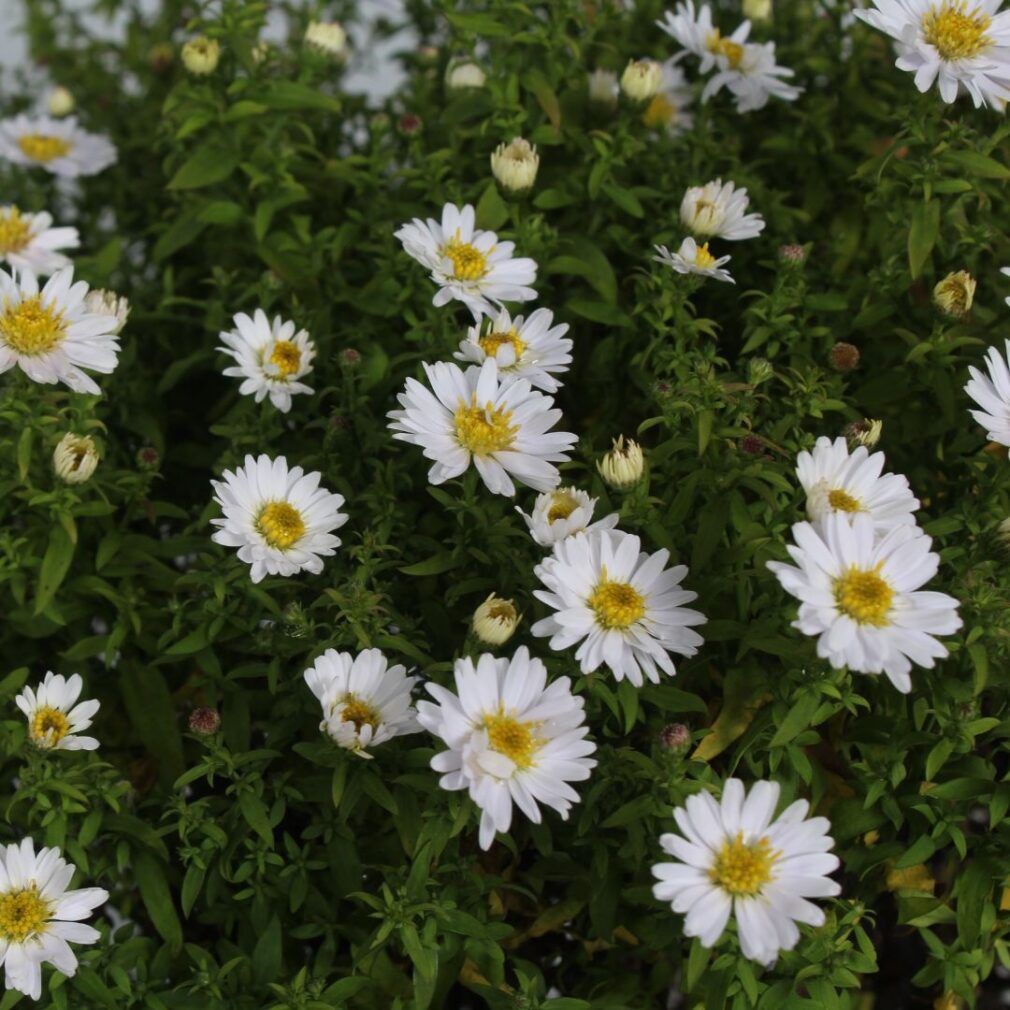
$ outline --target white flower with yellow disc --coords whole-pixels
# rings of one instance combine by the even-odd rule
[[[0,262],[5,262],[15,270],[28,270],[40,275],[50,275],[71,264],[71,260],[59,250],[72,249],[79,247],[79,233],[75,227],[52,227],[53,221],[52,216],[46,212],[26,213],[12,205],[0,206]]]
[[[693,127],[693,115],[687,111],[694,99],[694,93],[683,71],[677,63],[676,59],[669,59],[662,64],[662,82],[659,90],[643,111],[642,120],[647,127],[657,130],[663,130],[671,136],[676,136]]]
[[[66,177],[89,176],[99,173],[117,160],[116,149],[106,136],[87,132],[79,126],[76,117],[56,118],[21,114],[15,117],[0,121],[0,156],[18,165],[42,168],[54,174]]]
[[[596,761],[589,756],[597,749],[587,737],[583,699],[572,695],[569,678],[561,677],[548,684],[546,667],[522,646],[511,659],[482,654],[475,663],[468,657],[456,660],[454,672],[456,693],[431,682],[425,686],[436,702],[418,702],[418,720],[425,729],[442,739],[449,749],[434,756],[430,766],[442,775],[439,785],[448,790],[466,790],[481,810],[479,845],[489,849],[497,832],[510,831],[514,803],[534,824],[542,821],[541,804],[551,807],[565,819],[580,796],[568,783],[588,779]]]
[[[745,19],[730,36],[723,36],[713,22],[712,8],[706,3],[696,10],[694,0],[682,0],[673,11],[666,11],[663,18],[655,22],[659,28],[678,42],[684,50],[673,58],[677,62],[688,52],[700,60],[699,71],[707,74],[721,59],[731,59],[741,52],[749,35],[751,24]]]
[[[268,397],[275,408],[285,413],[291,410],[293,395],[313,393],[312,388],[300,381],[311,371],[316,351],[315,346],[304,329],[297,331],[294,323],[276,315],[271,321],[261,309],[257,309],[252,317],[244,313],[238,313],[233,318],[235,329],[219,333],[225,346],[217,348],[235,360],[237,364],[226,368],[223,375],[244,379],[238,390],[243,395],[253,395],[257,403]]]
[[[345,524],[349,516],[339,510],[345,501],[343,496],[320,487],[321,473],[305,473],[300,466],[290,469],[284,456],[272,459],[264,454],[256,458],[247,454],[243,466],[223,473],[223,480],[211,482],[224,517],[211,521],[218,529],[211,538],[218,544],[238,548],[239,560],[251,565],[251,580],[258,583],[267,575],[291,576],[303,570],[319,575],[323,568],[323,557],[332,556],[342,540],[331,532]]]
[[[963,389],[981,409],[970,409],[971,416],[986,430],[988,439],[1010,447],[1010,340],[1006,340],[1003,354],[997,347],[989,347],[986,356],[986,373],[973,366],[969,366],[970,379]]]
[[[601,529],[610,529],[618,524],[619,514],[613,513],[593,523],[592,519],[597,500],[582,490],[574,487],[559,487],[539,495],[530,514],[526,514],[517,505],[516,510],[524,519],[535,542],[542,547],[552,547],[557,543],[580,532]]]
[[[665,245],[655,245],[657,255],[652,259],[667,266],[680,274],[691,274],[731,283],[735,283],[728,270],[722,268],[729,261],[731,256],[716,257],[709,250],[708,243],[699,245],[693,237],[687,237],[682,242],[678,250],[672,254]]]
[[[757,237],[765,227],[765,222],[759,213],[747,213],[749,198],[746,188],[737,188],[733,182],[723,183],[720,178],[700,186],[691,187],[686,191],[680,206],[681,222],[696,236],[738,241]]]
[[[99,741],[93,737],[80,735],[91,726],[93,718],[101,706],[97,700],[78,702],[83,683],[79,673],[68,677],[48,671],[43,681],[36,688],[26,687],[14,700],[28,721],[28,739],[34,746],[44,750],[93,750],[99,748]]]

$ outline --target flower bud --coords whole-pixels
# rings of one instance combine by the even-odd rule
[[[778,254],[780,260],[785,263],[791,264],[802,265],[806,260],[808,256],[808,250],[807,246],[799,244],[786,244],[779,247]]]
[[[217,732],[221,724],[220,714],[214,709],[207,707],[203,707],[192,710],[188,722],[190,731],[198,735],[209,736]]]
[[[976,280],[966,271],[951,272],[933,288],[933,301],[940,310],[949,317],[958,319],[964,317],[971,309],[976,288]]]
[[[767,21],[771,19],[772,15],[772,0],[743,0],[743,16],[755,22]]]
[[[53,468],[58,477],[66,483],[73,485],[85,483],[95,472],[99,459],[96,445],[90,437],[66,433],[55,448],[53,456]]]
[[[689,729],[685,724],[675,723],[665,726],[660,735],[660,742],[663,747],[678,754],[685,752],[691,744],[691,734]]]
[[[521,618],[512,601],[499,598],[492,592],[487,598],[474,612],[472,623],[473,632],[481,642],[490,645],[502,645],[512,636],[520,622]]]
[[[346,55],[347,43],[347,35],[341,24],[337,22],[324,22],[310,21],[305,33],[304,40],[307,46],[332,58],[341,58]]]
[[[628,490],[641,479],[644,469],[644,456],[641,447],[631,439],[625,441],[623,435],[613,441],[613,448],[597,464],[598,471],[605,482],[611,487],[618,490]]]
[[[396,124],[396,128],[399,133],[404,136],[413,136],[420,132],[423,127],[423,120],[417,115],[408,113],[399,117]]]
[[[218,65],[220,56],[220,43],[215,39],[211,39],[201,35],[190,40],[182,47],[182,58],[185,68],[192,74],[199,76],[205,76],[214,72]]]
[[[355,368],[361,363],[361,354],[355,348],[344,348],[339,355],[339,360],[341,365],[348,368]]]
[[[520,192],[530,189],[535,182],[539,165],[539,157],[535,147],[523,138],[517,137],[507,144],[501,143],[492,154],[490,159],[493,175],[504,190],[512,192]]]
[[[662,82],[662,67],[657,61],[649,59],[636,60],[629,61],[621,78],[620,87],[626,97],[636,102],[645,102],[652,98],[657,92]]]
[[[754,387],[758,386],[774,377],[774,369],[771,363],[767,359],[761,358],[754,358],[749,362],[748,369],[748,383]]]
[[[588,92],[590,101],[599,105],[613,107],[616,103],[619,90],[617,76],[614,72],[603,69],[597,69],[588,76]]]
[[[864,419],[860,421],[852,422],[843,429],[843,434],[849,441],[851,445],[862,445],[869,449],[874,447],[879,440],[882,432],[882,420]]]
[[[124,296],[120,296],[112,291],[100,289],[92,289],[85,297],[85,308],[90,313],[112,316],[116,319],[116,327],[111,331],[118,335],[124,328],[130,312],[129,300]]]
[[[831,349],[829,353],[829,359],[833,368],[841,372],[851,371],[859,365],[860,353],[857,347],[847,342],[838,342]]]
[[[758,435],[751,433],[740,439],[739,444],[740,451],[747,455],[754,456],[760,456],[764,454],[765,448],[765,441]]]
[[[439,51],[438,47],[431,45],[421,45],[414,51],[419,63],[426,65],[432,65],[436,63],[439,57]]]
[[[486,74],[478,64],[468,60],[461,61],[451,61],[447,67],[445,80],[449,90],[458,90],[484,87],[486,80]]]
[[[144,446],[136,452],[136,464],[139,469],[146,471],[152,471],[156,469],[160,462],[160,455],[157,449],[152,446]]]
[[[48,98],[48,110],[51,115],[55,117],[62,117],[70,114],[75,109],[75,100],[73,95],[66,87],[56,87],[50,94]]]
[[[152,71],[158,74],[165,74],[171,67],[175,58],[175,52],[171,44],[166,42],[162,42],[152,46],[148,54],[148,61]]]

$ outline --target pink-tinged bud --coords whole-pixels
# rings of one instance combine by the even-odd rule
[[[665,726],[660,735],[660,741],[663,747],[677,753],[683,753],[691,745],[691,733],[688,727],[680,722]]]
[[[780,260],[784,262],[800,265],[806,262],[808,254],[808,250],[806,246],[798,244],[785,244],[779,248],[778,253]]]
[[[759,435],[753,434],[749,434],[740,439],[739,444],[740,451],[748,455],[755,456],[759,456],[763,454],[765,450],[765,442]]]
[[[194,709],[189,718],[189,727],[192,732],[201,735],[208,736],[217,732],[221,724],[220,714],[214,709],[206,707]]]
[[[157,468],[160,462],[160,455],[157,449],[151,446],[144,446],[136,453],[136,464],[140,470],[153,470]]]
[[[361,354],[356,350],[352,348],[346,348],[340,352],[339,358],[341,365],[350,368],[355,368],[361,363]]]
[[[423,123],[422,118],[414,114],[408,113],[399,117],[396,124],[397,131],[404,136],[413,136],[419,133],[423,127]]]
[[[853,371],[858,365],[860,360],[860,353],[857,347],[847,342],[838,342],[831,349],[829,353],[829,359],[833,368],[841,372]]]

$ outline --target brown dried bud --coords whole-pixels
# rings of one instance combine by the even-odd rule
[[[201,735],[209,736],[217,732],[221,724],[220,714],[214,709],[206,707],[194,709],[189,718],[189,727],[192,732]]]
[[[691,742],[691,734],[689,728],[680,722],[665,726],[660,735],[660,741],[663,747],[677,753],[682,753],[688,748]]]
[[[860,353],[857,347],[847,342],[839,342],[834,345],[829,353],[829,357],[832,367],[841,372],[853,371],[858,365],[860,360]]]

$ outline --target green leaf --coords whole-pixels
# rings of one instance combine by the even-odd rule
[[[271,981],[277,977],[280,971],[282,963],[282,939],[281,924],[278,916],[274,915],[271,919],[266,928],[260,935],[253,949],[252,956],[252,966],[254,979],[261,984]]]
[[[181,948],[183,939],[182,928],[172,901],[171,893],[165,874],[165,868],[159,860],[145,850],[134,851],[133,867],[141,897],[152,923],[173,952],[177,953]]]
[[[912,845],[894,864],[896,869],[903,869],[923,863],[931,857],[936,850],[936,844],[929,835],[922,835]]]
[[[443,12],[445,16],[454,27],[482,36],[491,37],[505,37],[511,35],[511,29],[500,22],[489,14],[481,13],[466,13],[447,10]]]
[[[252,792],[242,791],[238,796],[239,807],[244,818],[249,825],[268,845],[273,846],[273,830],[269,820],[268,811],[262,800]]]
[[[239,157],[235,150],[225,146],[219,139],[215,138],[203,143],[176,172],[167,184],[167,188],[171,190],[195,189],[221,182],[229,177],[238,165]]]
[[[157,760],[159,777],[168,787],[184,770],[182,747],[175,710],[164,678],[158,669],[150,665],[140,666],[126,665],[120,670],[119,683],[122,699],[139,740]]]
[[[68,571],[74,555],[75,545],[62,524],[51,527],[47,548],[42,560],[39,572],[39,579],[36,592],[34,614],[40,614],[49,605],[64,579]]]
[[[400,568],[399,572],[412,576],[430,576],[440,574],[455,568],[462,564],[461,559],[450,553],[441,553],[423,561],[415,564]]]
[[[477,227],[494,231],[498,230],[508,219],[509,212],[507,206],[500,196],[496,184],[492,181],[485,189],[480,198],[475,209],[475,215]]]
[[[908,239],[908,256],[910,272],[914,280],[919,276],[939,236],[940,206],[939,201],[931,200],[917,205],[912,213]]]
[[[1010,179],[1010,168],[992,158],[974,151],[950,149],[944,152],[941,159],[944,163],[952,166],[958,171],[981,178],[990,179]]]
[[[274,109],[287,110],[312,109],[321,111],[340,112],[341,104],[337,98],[327,95],[310,85],[294,81],[272,81],[267,88],[254,91],[251,96],[256,102]]]
[[[984,905],[990,898],[994,884],[992,867],[984,859],[974,859],[965,866],[959,867],[956,887],[958,936],[965,949],[971,949],[980,939]]]
[[[523,78],[523,84],[536,98],[541,108],[555,129],[560,129],[562,116],[560,104],[556,93],[545,74],[536,67],[526,72]]]
[[[810,725],[811,720],[820,705],[820,696],[812,691],[805,691],[793,705],[779,726],[769,745],[771,747],[778,747],[785,746]]]
[[[34,432],[32,426],[26,426],[21,432],[18,439],[16,454],[19,479],[23,484],[27,476],[31,458],[33,438]]]

